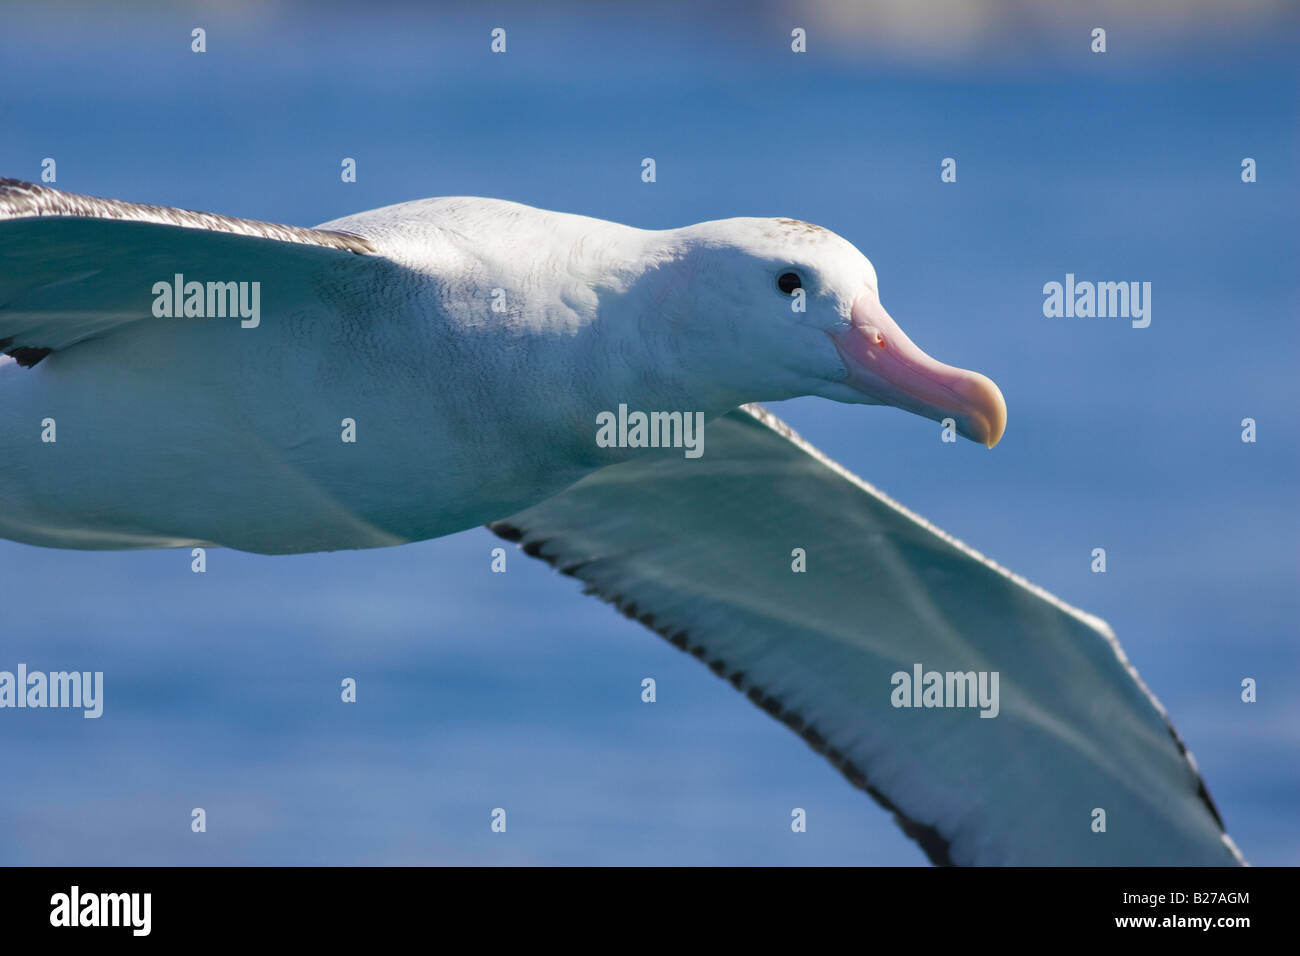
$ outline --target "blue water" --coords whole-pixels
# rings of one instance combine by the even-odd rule
[[[139,6],[117,15],[56,5],[8,8],[0,42],[0,174],[37,180],[43,156],[56,158],[60,189],[306,225],[375,206],[433,195],[484,194],[656,228],[733,215],[788,215],[834,228],[874,260],[885,305],[919,344],[943,360],[989,373],[1010,405],[1009,432],[995,451],[938,443],[934,426],[903,413],[802,399],[778,408],[813,444],[988,555],[1108,621],[1186,739],[1236,840],[1253,863],[1300,861],[1300,698],[1297,467],[1297,175],[1295,35],[1143,48],[1130,38],[1101,58],[1051,33],[945,60],[828,42],[792,56],[782,22],[586,7],[555,16],[303,11],[292,5],[232,13]],[[488,572],[493,536],[476,531],[392,550],[276,558],[212,550],[206,575],[190,573],[188,552],[75,553],[0,543],[0,668],[104,670],[108,689],[103,719],[56,711],[0,711],[0,863],[924,863],[886,815],[797,739],[690,658],[578,592],[576,584],[517,554],[505,576]],[[1083,278],[1152,282],[1152,326],[1138,331],[1120,319],[1044,319],[1041,287],[1070,273]],[[500,20],[510,28],[507,55],[489,54],[487,31]],[[342,677],[358,679],[358,704],[337,702]],[[510,814],[505,839],[488,831],[493,807]],[[789,832],[792,806],[809,810],[808,833]],[[207,27],[208,53],[190,53],[189,30]],[[190,833],[190,808],[207,809],[208,833]],[[642,677],[658,679],[658,703],[640,703]],[[940,183],[939,161],[957,158],[958,183]],[[358,182],[339,182],[343,156],[358,159]],[[1240,182],[1241,157],[1257,159],[1259,182]],[[1092,548],[1107,548],[1108,573],[1089,572]],[[1258,703],[1239,701],[1242,678],[1258,680]],[[1240,442],[1240,420],[1258,420],[1258,443]],[[656,158],[658,182],[640,182],[644,156]]]

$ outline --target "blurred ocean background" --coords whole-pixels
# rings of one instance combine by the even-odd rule
[[[0,5],[0,175],[39,181],[43,157],[55,157],[62,190],[303,225],[390,203],[437,195],[480,194],[657,228],[734,215],[797,217],[835,229],[873,259],[885,305],[923,349],[996,379],[1009,402],[1009,430],[997,450],[938,442],[937,426],[899,412],[800,399],[774,408],[830,456],[1004,565],[1108,621],[1185,738],[1238,845],[1255,864],[1300,863],[1300,559],[1297,229],[1297,6],[1275,3],[1026,4],[975,0],[965,3],[485,4],[467,14],[450,5],[223,3],[217,5],[17,3]],[[103,670],[108,690],[101,720],[72,711],[0,711],[0,864],[626,863],[665,864],[923,864],[923,856],[882,811],[798,739],[689,657],[511,548],[508,574],[488,572],[494,537],[480,530],[395,549],[288,558],[211,550],[206,574],[191,574],[189,552],[77,553],[0,543],[0,668]],[[1081,279],[1152,282],[1152,322],[1044,318],[1042,286],[1070,272]],[[508,809],[508,835],[488,831],[492,808]],[[358,679],[359,703],[338,702],[343,677]],[[208,833],[190,833],[190,808],[207,809]],[[1107,548],[1108,574],[1089,572],[1092,548]],[[493,27],[507,29],[507,54],[488,51]],[[789,831],[794,806],[808,810],[807,834]],[[358,182],[340,182],[341,158],[357,159]],[[1089,52],[1095,26],[1107,28],[1108,53]],[[644,676],[657,678],[658,703],[640,702]],[[807,54],[790,52],[793,27],[808,30]],[[942,158],[957,159],[958,182],[940,183]],[[1240,441],[1242,418],[1258,420],[1258,443]],[[1258,703],[1240,702],[1244,677],[1258,680]],[[190,52],[192,28],[207,29],[207,53]],[[1240,181],[1242,158],[1257,160],[1258,183]],[[641,182],[641,158],[656,159],[658,182]]]

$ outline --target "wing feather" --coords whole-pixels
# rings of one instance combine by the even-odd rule
[[[0,180],[0,349],[23,365],[34,365],[49,353],[152,317],[154,282],[169,281],[178,273],[200,281],[277,280],[281,301],[312,300],[325,276],[361,256],[382,262],[372,241],[344,232],[281,225],[184,210],[77,195],[13,179]]]

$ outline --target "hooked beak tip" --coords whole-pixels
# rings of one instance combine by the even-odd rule
[[[991,449],[999,443],[1005,431],[1007,418],[1006,403],[998,386],[988,377],[978,373],[968,373],[969,377],[962,381],[958,390],[966,400],[971,432],[969,436]]]

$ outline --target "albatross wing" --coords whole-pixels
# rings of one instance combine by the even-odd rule
[[[309,229],[71,194],[6,178],[0,184],[0,351],[32,371],[14,370],[0,353],[0,536],[43,546],[100,549],[216,544],[272,553],[390,545],[410,540],[365,506],[391,499],[368,455],[389,463],[392,449],[378,432],[383,425],[408,435],[409,423],[380,400],[359,396],[357,387],[410,326],[401,310],[415,280],[366,238],[327,229]],[[361,415],[382,406],[361,455],[340,456],[337,426],[345,414]],[[46,417],[73,431],[76,440],[46,446],[36,429]],[[328,399],[336,393],[351,397],[336,414]]]
[[[77,195],[14,179],[0,178],[0,349],[23,365],[33,365],[52,352],[153,317],[154,282],[172,280],[178,274],[201,282],[274,277],[276,292],[286,301],[317,299],[321,273],[356,255],[369,255],[376,251],[369,240],[345,233],[261,222],[192,211]]]
[[[1001,568],[897,504],[817,452],[761,407],[747,406],[711,423],[705,457],[648,456],[598,471],[567,490],[489,528],[546,561],[703,662],[824,755],[853,783],[881,803],[936,864],[1241,864],[1193,762],[1159,704],[1139,679],[1106,625]],[[921,703],[921,689],[901,688],[919,663],[923,672],[998,673],[996,717],[991,706],[894,706]],[[806,549],[807,573],[792,572],[794,548]],[[1105,832],[1092,830],[1096,808],[1105,810]]]

